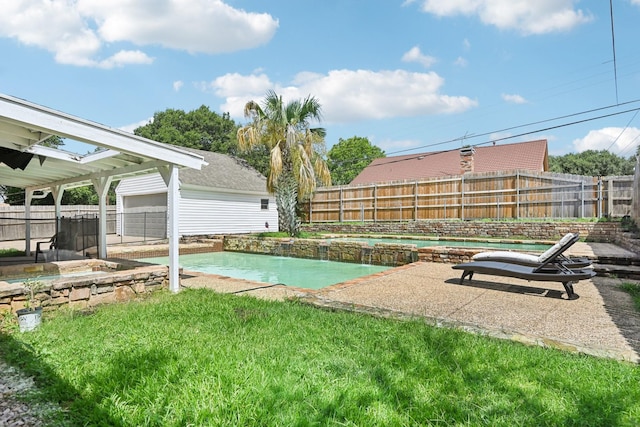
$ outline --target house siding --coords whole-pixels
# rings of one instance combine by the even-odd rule
[[[223,191],[206,188],[190,188],[181,184],[180,195],[179,229],[180,235],[232,234],[267,231],[265,223],[269,224],[268,231],[278,231],[278,216],[275,198],[267,194],[257,194],[243,193],[235,190]],[[128,178],[120,182],[116,189],[116,213],[125,213],[125,199],[139,195],[150,195],[160,193],[166,193],[167,188],[159,172],[139,177]],[[269,199],[268,210],[261,209],[261,199]],[[122,230],[121,215],[117,215],[117,231]]]
[[[278,218],[275,199],[267,195],[254,195],[193,190],[181,190],[180,232],[184,235],[219,234],[234,234],[252,232],[262,232],[267,230],[265,223],[269,223],[269,231],[278,231]],[[261,209],[261,199],[269,199],[269,205],[267,210]]]

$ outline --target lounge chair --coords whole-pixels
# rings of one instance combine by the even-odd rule
[[[557,262],[561,262],[566,267],[572,269],[577,269],[591,266],[591,260],[585,257],[567,257],[562,253],[579,240],[579,233],[568,233],[554,245],[546,251],[540,255],[536,255],[509,251],[490,251],[478,253],[472,257],[472,261],[494,261],[524,265],[531,266],[537,266],[544,263],[555,254]]]
[[[549,281],[562,283],[569,299],[575,299],[576,295],[573,288],[573,283],[582,280],[590,279],[596,274],[593,269],[577,269],[567,267],[564,263],[565,258],[561,255],[566,249],[578,239],[578,234],[565,240],[564,245],[556,244],[548,253],[541,263],[534,265],[524,265],[511,262],[491,261],[475,261],[454,265],[453,269],[464,270],[459,283],[463,285],[465,276],[472,280],[474,273],[517,278],[532,281]]]
[[[41,241],[36,243],[35,259],[35,263],[38,263],[39,254],[42,254],[45,259],[45,263],[47,260],[47,258],[44,252],[41,247],[42,244],[49,244],[49,250],[51,250],[55,248],[57,248],[57,242],[58,234],[54,234],[48,241]]]

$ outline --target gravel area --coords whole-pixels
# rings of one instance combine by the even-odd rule
[[[23,426],[41,426],[45,425],[43,414],[61,409],[53,405],[35,405],[24,403],[19,397],[23,396],[35,390],[35,385],[32,377],[26,375],[17,369],[6,364],[0,359],[0,426],[6,427]]]

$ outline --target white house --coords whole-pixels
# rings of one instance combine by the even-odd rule
[[[201,170],[182,170],[179,176],[179,189],[180,205],[178,230],[180,235],[238,234],[243,233],[269,231],[278,231],[278,216],[275,198],[266,191],[266,178],[242,160],[219,153],[190,149],[185,149],[202,156],[207,163]],[[145,175],[121,180],[116,189],[117,232],[121,235],[155,237],[162,238],[166,236],[167,186],[159,173]]]

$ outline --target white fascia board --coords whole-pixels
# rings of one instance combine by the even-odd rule
[[[163,161],[167,163],[199,170],[206,164],[202,156],[168,145],[134,135],[130,133],[76,117],[0,93],[0,116],[17,122],[28,129],[53,134],[94,145],[109,148],[121,152]]]
[[[76,163],[80,163],[81,156],[73,153],[58,149],[36,145],[24,149],[23,152],[53,158],[60,160],[72,162]]]

